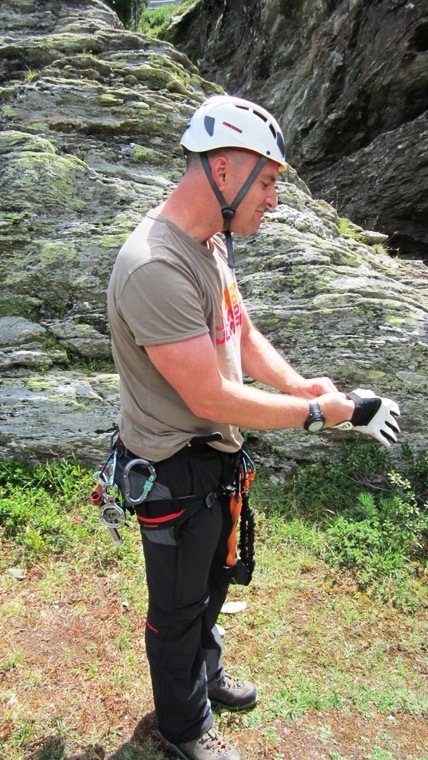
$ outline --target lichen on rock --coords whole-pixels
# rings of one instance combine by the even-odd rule
[[[148,209],[160,203],[179,180],[185,166],[178,140],[196,106],[219,88],[201,77],[195,65],[171,45],[124,29],[115,15],[99,0],[33,3],[22,0],[3,0],[0,6],[0,27],[6,31],[0,39],[0,182],[2,197],[0,277],[0,347],[2,424],[0,434],[2,456],[44,457],[75,454],[93,464],[104,454],[118,411],[118,382],[111,359],[106,312],[106,288],[115,257],[122,243]],[[237,276],[253,320],[298,369],[307,375],[330,374],[342,389],[370,384],[377,392],[395,397],[403,407],[402,440],[426,449],[428,438],[418,411],[426,400],[428,369],[427,326],[427,268],[412,262],[401,262],[375,247],[385,241],[349,221],[344,223],[330,204],[315,200],[292,166],[278,186],[279,207],[267,216],[257,236],[236,240]],[[301,431],[273,431],[263,438],[289,457],[305,460],[332,456],[342,444],[340,432],[311,438]],[[98,372],[97,361],[106,371]]]

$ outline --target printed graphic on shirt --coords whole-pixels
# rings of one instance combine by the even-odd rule
[[[236,283],[232,283],[227,290],[223,290],[223,295],[221,307],[221,313],[216,313],[215,317],[216,325],[216,340],[215,338],[216,345],[222,345],[231,339],[241,326],[242,322],[242,317],[239,299],[239,291]]]

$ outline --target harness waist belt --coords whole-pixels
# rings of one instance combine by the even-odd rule
[[[203,507],[210,508],[214,505],[218,498],[226,492],[223,486],[219,486],[215,491],[211,491],[207,494],[203,496],[194,495],[158,500],[146,501],[134,507],[137,518],[146,529],[155,529],[169,527],[173,526],[178,527],[186,520]]]
[[[219,431],[205,435],[195,436],[186,443],[183,448],[178,450],[175,455],[183,453],[190,449],[204,449],[213,450],[209,443],[222,440],[223,436]],[[127,448],[125,446],[121,440],[119,440],[118,447],[119,455],[123,455],[133,459],[138,459],[141,457]],[[156,465],[156,462],[152,463]]]

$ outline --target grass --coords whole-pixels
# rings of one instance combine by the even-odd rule
[[[177,12],[181,7],[174,4],[169,4],[150,10],[144,9],[140,17],[139,31],[140,31],[153,37],[162,37],[162,35],[168,26],[174,12]]]
[[[382,449],[356,446],[345,447],[343,459],[323,468],[322,480],[317,465],[302,469],[281,487],[259,471],[253,495],[257,527],[257,566],[251,586],[231,588],[231,599],[246,600],[247,608],[237,615],[222,615],[226,662],[231,673],[254,680],[258,687],[261,705],[246,715],[217,714],[216,722],[226,737],[239,747],[244,760],[428,760],[428,700],[426,659],[427,617],[424,504],[427,509],[428,457],[407,452],[407,464],[402,473],[395,473]],[[87,497],[93,487],[92,475],[75,462],[54,461],[31,468],[12,461],[0,464],[0,536],[1,540],[0,611],[0,756],[10,760],[162,760],[170,756],[157,737],[143,633],[147,598],[138,528],[133,521],[123,529],[124,545],[116,550]],[[366,550],[366,535],[343,551],[343,517],[357,524],[367,522],[378,537],[361,566],[376,566],[377,578],[362,576],[357,560]],[[401,571],[378,562],[387,545],[395,545],[397,530],[408,553],[397,560]],[[409,533],[418,540],[404,541]],[[363,506],[357,497],[364,492]]]
[[[168,27],[174,15],[181,15],[188,9],[194,5],[194,0],[184,0],[179,5],[171,3],[151,10],[144,9],[140,16],[139,31],[156,38],[161,38]]]

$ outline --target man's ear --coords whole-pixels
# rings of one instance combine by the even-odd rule
[[[229,161],[226,155],[217,155],[211,159],[211,170],[212,176],[214,180],[220,191],[224,189],[226,182],[227,176],[230,169]]]

